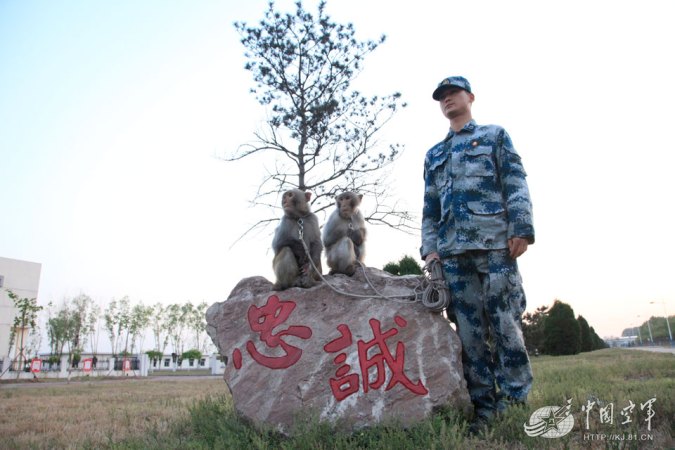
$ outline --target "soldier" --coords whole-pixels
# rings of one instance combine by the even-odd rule
[[[525,403],[532,384],[532,374],[521,328],[521,316],[527,305],[516,260],[534,241],[531,201],[521,160],[505,130],[497,125],[476,125],[470,110],[475,97],[465,77],[452,76],[443,80],[434,91],[432,97],[439,102],[442,113],[450,122],[450,131],[446,138],[427,152],[424,164],[424,178],[425,184],[421,254],[426,263],[436,259],[440,260],[452,297],[448,313],[454,320],[463,348],[462,356],[464,372],[474,409],[474,417],[468,431],[475,433],[486,426],[496,413],[505,410],[509,405]]]

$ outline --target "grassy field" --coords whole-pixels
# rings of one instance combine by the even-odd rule
[[[87,448],[182,449],[186,448],[265,449],[467,449],[614,448],[619,449],[674,448],[675,442],[675,355],[630,350],[609,349],[568,357],[537,357],[532,360],[535,382],[528,406],[512,409],[498,419],[487,434],[476,437],[466,437],[467,420],[451,411],[441,411],[425,422],[406,430],[395,427],[379,427],[348,434],[336,432],[324,424],[300,424],[293,438],[285,438],[270,431],[256,430],[235,416],[225,383],[218,377],[201,377],[166,379],[76,380],[68,384],[0,385],[0,449],[44,448]],[[560,406],[572,398],[573,431],[563,437],[551,439],[527,436],[522,428],[536,409],[546,406]],[[601,423],[598,408],[602,406],[608,409],[613,404],[613,424]],[[622,426],[621,410],[631,403],[635,404],[631,423]],[[646,429],[647,410],[639,407],[655,396],[650,430]],[[581,409],[590,400],[596,403],[589,416],[589,430],[586,430],[586,414]],[[599,440],[603,437],[624,440]]]

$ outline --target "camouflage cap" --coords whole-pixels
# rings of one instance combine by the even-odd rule
[[[470,84],[467,79],[461,76],[451,76],[442,80],[434,91],[432,95],[433,99],[437,101],[440,99],[440,95],[442,91],[452,86],[461,88],[465,90],[470,93],[472,93]]]

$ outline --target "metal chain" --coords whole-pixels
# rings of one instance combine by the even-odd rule
[[[304,240],[304,223],[301,217],[297,222],[299,230],[299,237],[310,263],[312,267],[322,280],[334,291],[342,295],[358,298],[370,298],[377,297],[392,301],[411,304],[419,301],[428,309],[435,312],[442,312],[449,306],[451,301],[450,292],[444,278],[440,260],[432,260],[424,266],[424,271],[428,273],[428,277],[425,276],[412,291],[412,293],[407,295],[385,295],[378,291],[367,275],[366,266],[359,261],[355,261],[363,271],[365,279],[376,295],[368,295],[345,292],[330,284],[317,267],[311,257],[310,252]],[[353,231],[353,225],[350,221],[349,229]]]
[[[418,293],[425,281],[420,281],[419,285],[414,289],[413,289],[411,294],[406,295],[390,296],[385,295],[379,292],[367,276],[366,268],[360,261],[356,261],[358,265],[362,268],[365,278],[370,287],[375,291],[376,295],[368,295],[345,292],[330,284],[317,267],[311,257],[310,252],[303,238],[304,234],[304,231],[302,219],[298,219],[299,233],[299,237],[308,258],[312,267],[322,280],[335,292],[342,295],[358,298],[370,298],[377,297],[393,301],[404,303],[414,303],[423,297]],[[350,222],[350,230],[353,226]],[[407,300],[398,300],[400,299],[409,299]]]

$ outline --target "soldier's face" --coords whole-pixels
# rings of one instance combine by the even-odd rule
[[[450,87],[441,92],[439,101],[441,110],[444,116],[449,119],[463,115],[470,111],[471,105],[474,99],[474,95],[461,88],[455,87]]]

